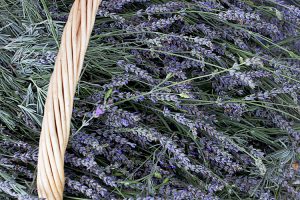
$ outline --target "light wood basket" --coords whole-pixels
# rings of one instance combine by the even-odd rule
[[[75,0],[70,13],[69,18],[65,26],[61,41],[61,45],[57,56],[53,73],[49,85],[47,97],[45,105],[43,122],[39,145],[39,152],[37,170],[37,185],[39,197],[48,200],[59,200],[63,199],[63,195],[65,179],[64,174],[64,157],[69,138],[71,118],[73,106],[73,101],[77,83],[78,83],[90,37],[94,24],[97,11],[102,0]]]

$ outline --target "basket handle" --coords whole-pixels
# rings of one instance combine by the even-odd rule
[[[96,13],[102,0],[75,0],[73,5],[67,22],[65,26],[61,41],[61,45],[57,56],[53,73],[49,84],[47,97],[45,105],[43,122],[39,145],[39,150],[37,170],[37,185],[39,197],[51,200],[59,200],[63,199],[63,193],[65,180],[64,173],[64,157],[69,138],[71,118],[73,106],[73,101],[77,84],[79,80],[83,65],[85,55],[88,45],[91,33],[94,25]]]

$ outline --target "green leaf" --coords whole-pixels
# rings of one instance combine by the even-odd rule
[[[255,164],[258,168],[260,172],[261,176],[264,176],[266,172],[266,167],[263,162],[260,158],[256,158],[258,159],[255,159]]]
[[[162,184],[167,184],[169,182],[169,178],[166,178],[164,179]]]
[[[279,20],[283,20],[283,16],[281,12],[280,11],[276,9],[275,13],[277,17]]]
[[[178,95],[181,97],[186,99],[191,97],[189,95],[185,93],[182,93]]]
[[[154,174],[154,178],[155,177],[159,179],[163,178],[162,177],[162,176],[159,172],[155,172]]]
[[[104,101],[108,101],[107,100],[111,95],[113,90],[111,89],[110,89],[106,92],[105,96]]]

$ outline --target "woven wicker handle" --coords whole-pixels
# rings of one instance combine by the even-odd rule
[[[73,105],[73,101],[77,84],[81,73],[84,59],[91,33],[94,25],[96,13],[100,4],[101,0],[75,0],[63,33],[61,44],[57,57],[54,70],[50,82],[45,107],[41,134],[40,138],[39,149],[37,183],[38,193],[40,198],[52,199],[57,200],[63,199],[64,181],[65,183],[64,170],[64,157],[69,138],[70,126]]]

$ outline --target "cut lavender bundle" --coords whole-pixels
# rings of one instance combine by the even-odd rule
[[[66,198],[114,199],[299,199],[299,172],[300,92],[299,30],[300,20],[299,3],[295,0],[188,0],[179,1],[167,0],[104,0],[98,11],[94,30],[85,59],[84,70],[76,91],[72,121],[73,132],[67,151],[65,163],[68,178],[65,193]],[[0,87],[0,172],[2,180],[16,180],[3,184],[10,189],[0,192],[0,197],[4,199],[29,199],[38,194],[33,185],[28,183],[34,181],[40,128],[50,75],[53,68],[58,40],[61,36],[72,1],[26,0],[22,1],[6,1],[1,6],[0,15],[5,17],[0,20]]]

